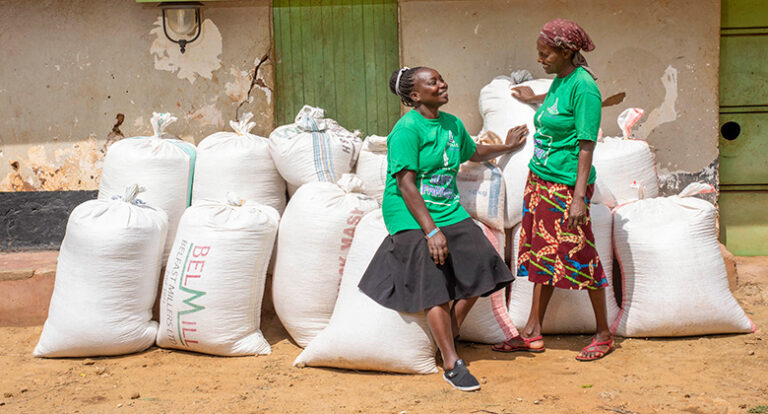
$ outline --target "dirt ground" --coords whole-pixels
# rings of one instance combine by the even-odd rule
[[[451,390],[439,375],[417,376],[311,368],[295,369],[291,364],[301,350],[291,342],[273,312],[265,311],[263,329],[274,350],[270,356],[227,358],[153,348],[139,354],[106,358],[38,359],[31,357],[42,327],[0,328],[0,413],[86,412],[199,413],[231,412],[256,413],[266,412],[501,413],[670,413],[768,413],[768,336],[764,333],[768,322],[768,258],[737,258],[740,281],[735,295],[759,329],[756,334],[654,339],[618,339],[618,349],[602,361],[583,363],[573,359],[578,350],[589,341],[587,336],[547,336],[548,351],[538,355],[494,353],[485,345],[462,343],[460,352],[482,384],[482,389],[472,394]]]

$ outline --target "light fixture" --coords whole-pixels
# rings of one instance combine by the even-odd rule
[[[171,41],[179,45],[181,53],[185,53],[186,45],[196,40],[199,36],[201,32],[201,23],[200,10],[203,5],[201,2],[163,2],[158,5],[162,10],[162,19],[164,34]],[[168,32],[168,25],[175,34],[187,37],[194,33],[194,37],[190,39],[181,38],[177,40],[172,38]]]

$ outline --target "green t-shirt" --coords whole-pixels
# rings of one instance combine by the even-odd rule
[[[587,71],[579,67],[566,77],[554,79],[543,103],[534,116],[536,131],[534,135],[534,153],[529,164],[530,170],[543,179],[547,181],[574,186],[576,181],[578,164],[579,140],[596,141],[601,121],[601,96],[595,81]],[[588,183],[593,184],[596,178],[595,169],[593,165],[590,171]]]
[[[414,171],[417,175],[416,184],[437,227],[458,223],[470,216],[459,203],[459,195],[456,183],[456,177],[460,164],[470,159],[475,152],[476,146],[460,119],[448,113],[440,112],[438,119],[426,119],[417,110],[411,110],[399,120],[387,138],[388,158],[387,180],[383,198],[382,210],[385,223],[390,235],[405,230],[421,228],[407,207],[397,184],[395,174],[405,169]]]

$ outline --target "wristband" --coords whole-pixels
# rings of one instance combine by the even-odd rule
[[[437,227],[434,229],[425,236],[426,239],[430,239],[434,236],[440,231],[439,227]]]

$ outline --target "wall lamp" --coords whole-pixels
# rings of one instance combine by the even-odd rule
[[[203,6],[202,2],[163,2],[158,5],[162,10],[162,16],[163,30],[166,37],[171,41],[179,45],[181,53],[185,53],[186,45],[195,41],[200,36],[201,30],[201,15],[200,11]],[[177,40],[172,38],[168,32],[168,26],[170,26],[170,30],[178,35],[188,37],[194,33],[194,37],[190,39],[181,38]]]

